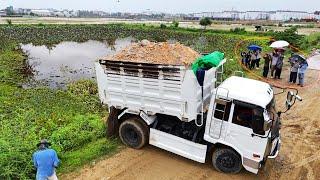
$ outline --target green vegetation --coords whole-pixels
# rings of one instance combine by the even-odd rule
[[[10,19],[6,19],[6,23],[9,25],[12,25],[12,20]]]
[[[160,28],[163,29],[167,28],[168,27],[164,24],[160,24]]]
[[[320,33],[314,33],[310,35],[305,37],[301,44],[301,47],[306,50],[310,51],[313,48],[320,49]]]
[[[175,28],[178,28],[179,26],[179,22],[175,20],[172,22],[172,26]]]
[[[105,130],[105,126],[102,118],[107,115],[106,109],[101,106],[96,93],[96,85],[88,81],[82,81],[70,85],[68,90],[64,91],[60,90],[51,90],[47,88],[27,89],[20,88],[24,78],[21,72],[24,68],[24,57],[20,50],[16,50],[16,43],[0,42],[0,78],[1,79],[0,86],[0,179],[34,179],[33,166],[31,160],[32,153],[37,149],[36,145],[39,140],[43,138],[49,139],[52,143],[62,161],[62,166],[57,172],[62,172],[73,169],[96,158],[106,154],[114,152],[118,146],[117,141],[111,140],[104,139]]]
[[[301,45],[304,40],[304,36],[302,35],[298,35],[297,32],[297,27],[292,27],[289,29],[287,29],[282,32],[273,32],[273,37],[277,40],[284,40],[289,42],[290,44],[295,46],[298,47]]]
[[[238,28],[230,29],[230,33],[231,32],[239,34],[245,34],[246,32],[245,28],[241,28],[237,27]]]
[[[201,19],[199,24],[202,26],[204,26],[206,30],[206,25],[207,26],[212,24],[212,23],[211,19],[209,17],[205,17]]]

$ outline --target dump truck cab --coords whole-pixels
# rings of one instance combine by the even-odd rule
[[[207,141],[213,144],[220,144],[226,146],[238,153],[241,158],[242,164],[245,169],[253,173],[257,173],[258,170],[268,157],[272,158],[277,155],[280,147],[280,136],[279,129],[280,119],[277,114],[275,108],[273,88],[269,84],[259,81],[240,77],[232,76],[224,81],[219,87],[213,90],[211,98],[210,107],[207,116],[204,138]],[[225,162],[226,166],[233,163],[231,159],[226,158]]]

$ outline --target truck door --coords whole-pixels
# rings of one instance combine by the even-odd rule
[[[256,134],[263,136],[267,134],[264,131],[258,127],[253,127],[255,123],[251,123],[255,120],[262,120],[258,118],[262,118],[263,123],[263,109],[253,105],[248,104],[241,102],[234,101],[232,107],[233,105],[233,114],[231,119],[230,117],[230,122],[228,130],[225,141],[233,145],[243,153],[243,158],[254,159],[258,160],[263,158],[264,154],[267,144],[268,138],[263,138],[253,135]]]
[[[227,129],[229,116],[232,103],[231,101],[219,99],[216,99],[214,105],[214,107],[212,113],[212,121],[210,121],[210,129],[209,133],[210,137],[214,138],[215,139],[224,139],[225,137],[226,131]]]

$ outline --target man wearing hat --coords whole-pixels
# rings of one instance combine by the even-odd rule
[[[46,139],[42,139],[36,146],[40,149],[34,153],[33,156],[33,163],[37,170],[36,179],[39,180],[58,180],[58,179],[55,172],[55,168],[58,167],[60,161],[55,150],[48,148],[52,145]]]

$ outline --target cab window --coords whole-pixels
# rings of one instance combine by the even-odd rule
[[[214,114],[214,118],[226,121],[228,121],[230,112],[231,106],[232,103],[227,101],[217,100],[216,99],[216,104]]]
[[[250,128],[252,128],[252,123],[251,125],[253,114],[253,112],[252,108],[247,107],[236,104],[235,104],[233,117],[232,119],[232,123],[245,127]]]
[[[252,129],[254,133],[258,134],[263,135],[265,134],[264,129],[263,131],[264,119],[263,112],[264,112],[263,108],[261,108],[257,106],[240,102],[235,102],[234,113],[232,119],[232,123],[245,127]]]

